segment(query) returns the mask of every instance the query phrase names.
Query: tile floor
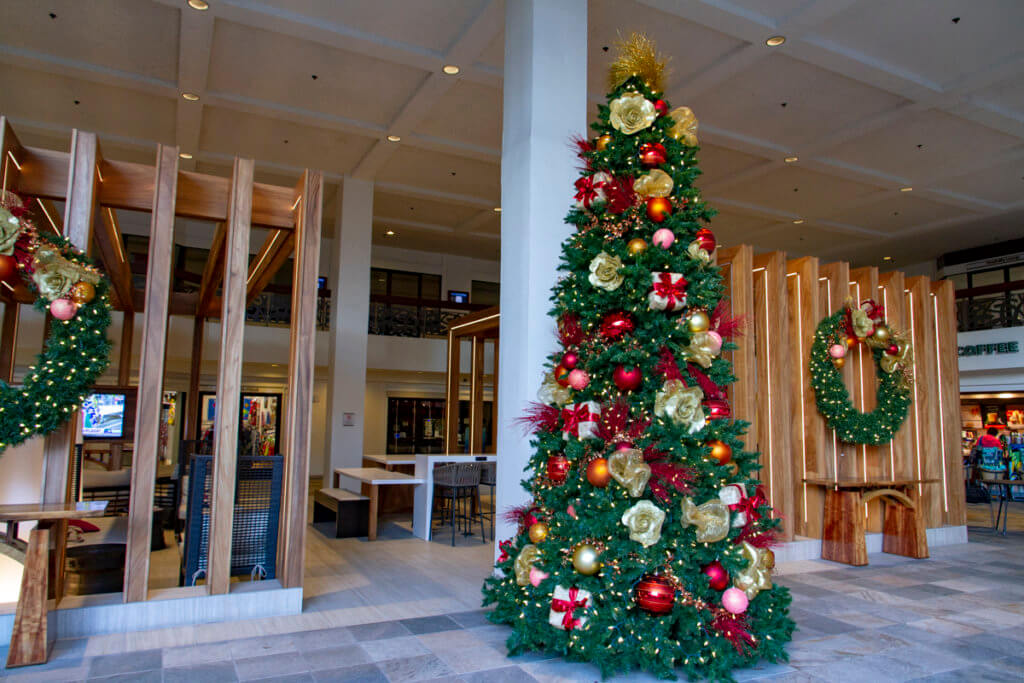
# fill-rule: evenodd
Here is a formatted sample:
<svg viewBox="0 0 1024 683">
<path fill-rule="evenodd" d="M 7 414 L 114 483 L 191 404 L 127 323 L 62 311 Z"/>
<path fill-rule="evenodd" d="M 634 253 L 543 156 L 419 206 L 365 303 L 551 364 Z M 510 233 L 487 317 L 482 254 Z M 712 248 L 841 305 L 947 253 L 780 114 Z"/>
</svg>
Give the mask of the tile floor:
<svg viewBox="0 0 1024 683">
<path fill-rule="evenodd" d="M 311 533 L 309 595 L 305 614 L 282 619 L 195 626 L 138 634 L 118 634 L 58 642 L 48 665 L 0 672 L 12 681 L 225 681 L 248 680 L 303 681 L 592 681 L 601 679 L 596 668 L 535 654 L 508 659 L 504 643 L 509 630 L 489 623 L 479 608 L 479 580 L 487 570 L 491 550 L 477 539 L 460 539 L 458 547 L 406 539 L 406 530 L 391 526 L 377 543 L 330 539 Z M 788 662 L 735 672 L 738 680 L 769 679 L 775 681 L 991 681 L 1024 680 L 1024 532 L 1011 531 L 1006 538 L 973 528 L 969 545 L 933 548 L 931 559 L 919 561 L 881 554 L 872 556 L 870 566 L 856 569 L 817 560 L 780 565 L 776 581 L 790 587 L 794 598 L 792 614 L 798 625 Z M 637 674 L 616 680 L 654 680 Z"/>
</svg>

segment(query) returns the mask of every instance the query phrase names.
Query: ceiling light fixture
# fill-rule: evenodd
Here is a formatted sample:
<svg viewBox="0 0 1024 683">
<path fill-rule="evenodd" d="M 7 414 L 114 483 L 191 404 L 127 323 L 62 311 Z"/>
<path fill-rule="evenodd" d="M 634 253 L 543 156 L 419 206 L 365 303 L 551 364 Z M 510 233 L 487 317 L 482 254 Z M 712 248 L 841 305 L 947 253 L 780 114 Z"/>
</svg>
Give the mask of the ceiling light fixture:
<svg viewBox="0 0 1024 683">
<path fill-rule="evenodd" d="M 908 186 L 900 188 L 900 192 L 911 192 L 914 188 L 910 186 Z"/>
<path fill-rule="evenodd" d="M 182 95 L 183 98 L 188 101 L 197 101 L 200 99 L 199 95 L 189 92 L 183 92 Z"/>
<path fill-rule="evenodd" d="M 193 158 L 193 154 L 185 152 L 182 152 L 178 154 L 180 158 L 185 160 L 189 160 Z"/>
<path fill-rule="evenodd" d="M 804 219 L 796 219 L 792 221 L 792 223 L 797 225 L 802 224 L 804 223 Z"/>
<path fill-rule="evenodd" d="M 445 74 L 450 75 L 457 75 L 460 71 L 460 67 L 452 64 L 448 64 L 443 66 L 442 70 Z"/>
<path fill-rule="evenodd" d="M 394 236 L 396 233 L 392 230 L 391 229 L 387 229 L 385 232 L 385 235 L 388 236 Z"/>
<path fill-rule="evenodd" d="M 789 156 L 784 158 L 784 162 L 788 164 L 797 162 L 800 158 L 796 156 Z"/>
<path fill-rule="evenodd" d="M 199 11 L 204 11 L 209 8 L 209 4 L 204 0 L 187 0 L 187 4 L 192 8 Z"/>
<path fill-rule="evenodd" d="M 885 256 L 884 258 L 883 256 L 883 261 L 892 261 L 893 256 Z"/>
<path fill-rule="evenodd" d="M 780 46 L 786 42 L 785 36 L 779 35 L 768 38 L 765 42 L 767 46 L 772 47 Z"/>
<path fill-rule="evenodd" d="M 388 135 L 386 139 L 390 142 L 392 142 L 396 143 L 400 141 L 401 137 L 397 135 Z"/>
</svg>

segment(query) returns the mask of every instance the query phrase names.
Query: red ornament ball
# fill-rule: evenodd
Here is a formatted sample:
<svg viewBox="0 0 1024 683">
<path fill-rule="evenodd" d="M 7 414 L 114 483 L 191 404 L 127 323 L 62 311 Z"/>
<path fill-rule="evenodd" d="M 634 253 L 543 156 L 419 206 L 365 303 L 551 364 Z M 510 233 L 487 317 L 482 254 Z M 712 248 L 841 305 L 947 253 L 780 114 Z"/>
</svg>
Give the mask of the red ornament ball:
<svg viewBox="0 0 1024 683">
<path fill-rule="evenodd" d="M 643 143 L 640 147 L 640 160 L 642 165 L 649 168 L 654 168 L 667 162 L 667 153 L 664 147 L 661 143 Z"/>
<path fill-rule="evenodd" d="M 576 352 L 569 351 L 563 355 L 561 360 L 560 365 L 570 370 L 576 367 L 579 361 L 579 358 Z"/>
<path fill-rule="evenodd" d="M 586 470 L 586 476 L 589 483 L 594 486 L 600 488 L 606 487 L 609 483 L 611 477 L 607 459 L 600 457 L 591 461 Z"/>
<path fill-rule="evenodd" d="M 547 464 L 547 476 L 550 481 L 556 484 L 561 484 L 566 481 L 571 464 L 569 460 L 561 455 L 549 456 Z"/>
<path fill-rule="evenodd" d="M 729 419 L 731 416 L 731 408 L 727 400 L 719 398 L 712 398 L 704 400 L 703 405 L 708 418 L 713 419 Z"/>
<path fill-rule="evenodd" d="M 666 614 L 672 611 L 675 599 L 675 588 L 669 580 L 663 577 L 654 575 L 647 575 L 634 588 L 634 600 L 640 608 L 653 614 Z"/>
<path fill-rule="evenodd" d="M 657 223 L 663 222 L 672 212 L 672 205 L 669 199 L 662 197 L 653 197 L 648 199 L 647 204 L 646 211 L 648 218 Z"/>
<path fill-rule="evenodd" d="M 701 248 L 710 254 L 715 250 L 717 243 L 714 235 L 710 229 L 702 228 L 696 232 L 696 240 Z"/>
<path fill-rule="evenodd" d="M 668 113 L 669 109 L 669 104 L 662 99 L 657 99 L 654 103 L 655 110 L 660 117 Z"/>
<path fill-rule="evenodd" d="M 626 334 L 632 333 L 635 329 L 635 323 L 633 317 L 627 313 L 619 311 L 607 314 L 602 320 L 600 330 L 601 336 L 608 340 L 615 340 Z"/>
<path fill-rule="evenodd" d="M 618 365 L 613 372 L 613 380 L 616 386 L 623 391 L 629 391 L 634 390 L 640 387 L 643 379 L 641 370 L 637 365 L 631 368 L 627 368 L 622 365 Z"/>
<path fill-rule="evenodd" d="M 554 368 L 554 376 L 556 381 L 561 387 L 569 387 L 569 376 L 570 370 L 561 363 Z"/>
<path fill-rule="evenodd" d="M 729 575 L 721 563 L 716 560 L 707 565 L 702 568 L 702 572 L 708 577 L 710 588 L 717 591 L 724 590 L 729 584 Z"/>
<path fill-rule="evenodd" d="M 17 272 L 17 261 L 13 255 L 0 255 L 0 281 L 5 281 L 11 279 Z"/>
<path fill-rule="evenodd" d="M 888 346 L 887 351 L 888 355 L 897 355 L 899 352 L 899 348 L 897 344 L 893 343 Z"/>
</svg>

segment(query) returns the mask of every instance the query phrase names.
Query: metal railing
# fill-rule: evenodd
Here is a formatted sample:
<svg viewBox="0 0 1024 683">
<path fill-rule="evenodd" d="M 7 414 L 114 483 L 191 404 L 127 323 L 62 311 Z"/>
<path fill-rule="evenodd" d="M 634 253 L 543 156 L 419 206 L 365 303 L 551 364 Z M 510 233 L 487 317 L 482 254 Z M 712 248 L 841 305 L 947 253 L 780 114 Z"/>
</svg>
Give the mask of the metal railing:
<svg viewBox="0 0 1024 683">
<path fill-rule="evenodd" d="M 443 301 L 379 295 L 373 295 L 370 302 L 368 326 L 368 333 L 374 335 L 410 337 L 446 337 L 449 323 L 469 313 L 487 307 L 473 304 L 455 304 Z"/>
<path fill-rule="evenodd" d="M 291 307 L 291 294 L 263 291 L 249 306 L 246 310 L 246 323 L 251 324 L 288 327 L 290 323 Z M 317 297 L 317 329 L 323 331 L 328 330 L 330 325 L 330 297 L 321 295 Z"/>
<path fill-rule="evenodd" d="M 1010 291 L 1002 293 L 958 298 L 956 302 L 958 331 L 962 332 L 978 330 L 1024 326 L 1024 291 Z"/>
</svg>

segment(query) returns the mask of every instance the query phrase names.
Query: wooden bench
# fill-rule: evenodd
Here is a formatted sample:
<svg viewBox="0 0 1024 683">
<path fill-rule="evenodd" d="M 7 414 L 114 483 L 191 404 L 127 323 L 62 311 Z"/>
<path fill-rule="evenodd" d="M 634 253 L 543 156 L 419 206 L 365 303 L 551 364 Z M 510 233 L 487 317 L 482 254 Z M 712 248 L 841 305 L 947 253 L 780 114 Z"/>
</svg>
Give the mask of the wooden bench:
<svg viewBox="0 0 1024 683">
<path fill-rule="evenodd" d="M 342 538 L 367 535 L 369 516 L 369 498 L 365 496 L 340 488 L 324 488 L 314 493 L 313 523 L 332 521 L 335 523 L 335 538 Z"/>
<path fill-rule="evenodd" d="M 859 481 L 807 478 L 804 483 L 825 487 L 824 516 L 824 529 L 822 539 L 822 559 L 858 566 L 868 565 L 865 532 L 865 505 L 876 498 L 884 500 L 883 552 L 921 559 L 929 556 L 918 486 L 938 482 L 934 479 L 877 480 Z"/>
<path fill-rule="evenodd" d="M 371 468 L 335 468 L 334 473 L 335 481 L 339 481 L 341 475 L 369 485 L 369 517 L 367 531 L 368 542 L 375 540 L 377 535 L 379 503 L 379 490 L 381 486 L 422 485 L 425 480 L 399 472 L 370 467 Z"/>
</svg>

